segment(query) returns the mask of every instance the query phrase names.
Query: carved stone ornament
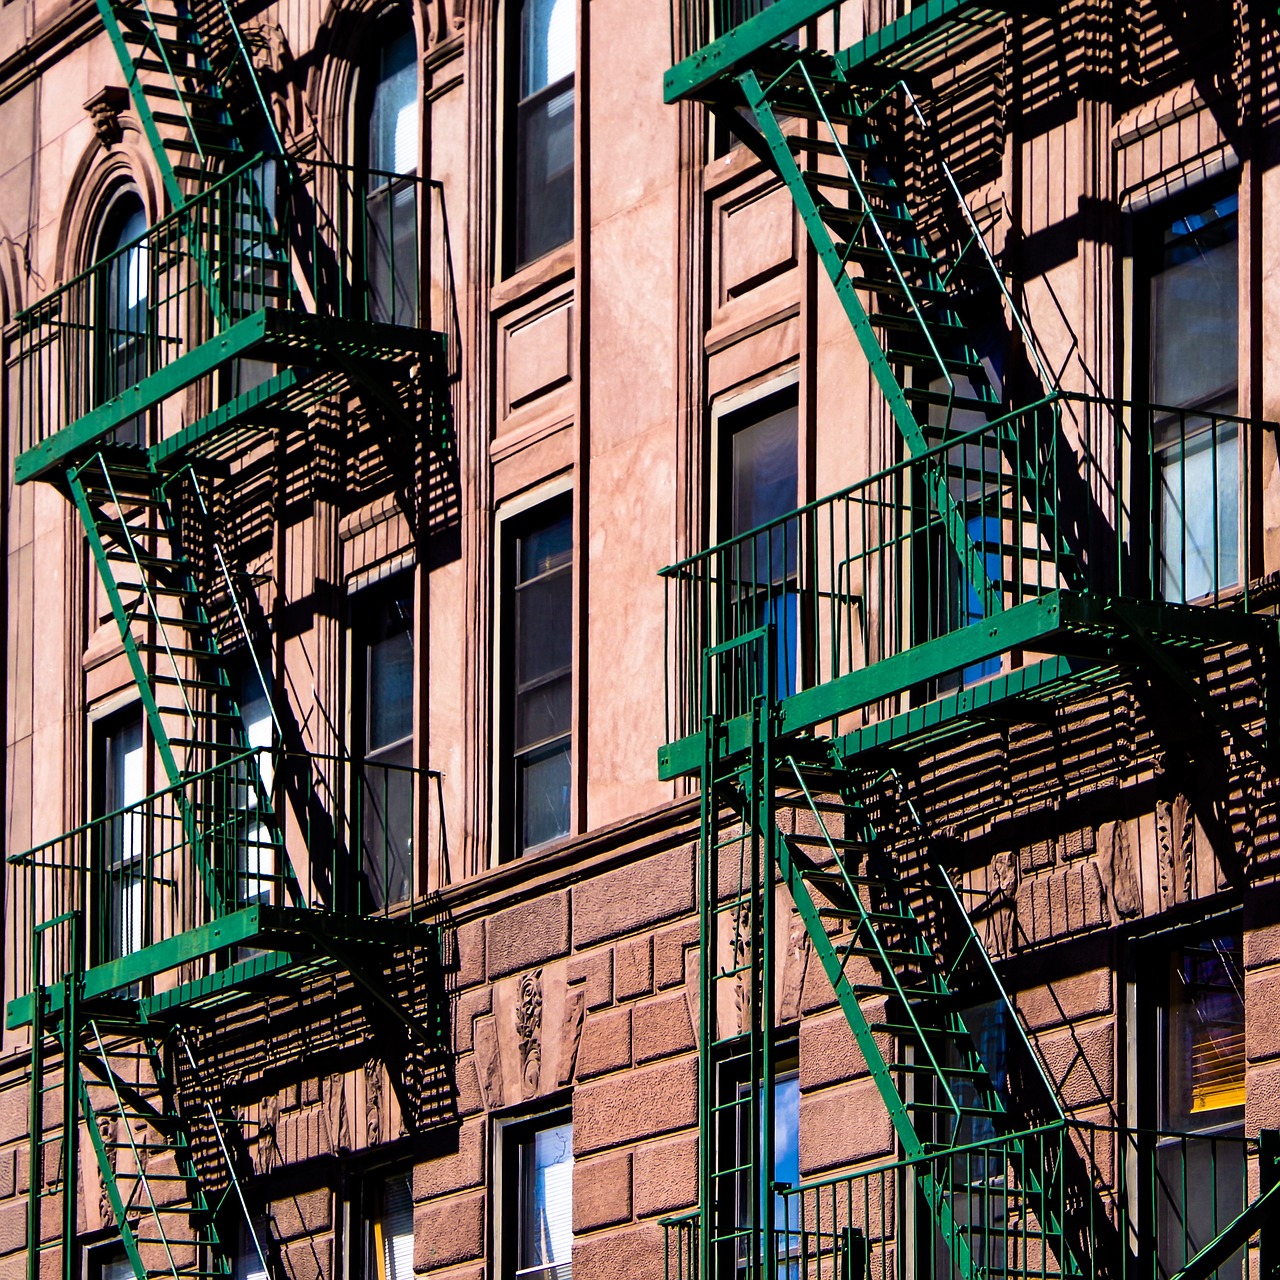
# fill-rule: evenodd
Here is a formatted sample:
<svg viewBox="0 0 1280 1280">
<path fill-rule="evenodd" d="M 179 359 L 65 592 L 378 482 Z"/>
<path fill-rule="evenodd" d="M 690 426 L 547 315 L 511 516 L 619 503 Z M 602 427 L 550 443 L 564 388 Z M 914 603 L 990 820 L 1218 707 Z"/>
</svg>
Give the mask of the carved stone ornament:
<svg viewBox="0 0 1280 1280">
<path fill-rule="evenodd" d="M 90 116 L 95 134 L 104 150 L 108 150 L 122 140 L 123 134 L 120 116 L 128 105 L 129 95 L 126 89 L 116 86 L 105 86 L 84 103 L 84 108 Z"/>
<path fill-rule="evenodd" d="M 515 1018 L 519 1047 L 523 1091 L 525 1099 L 535 1096 L 538 1090 L 541 1070 L 542 994 L 542 969 L 537 969 L 520 978 Z"/>
</svg>

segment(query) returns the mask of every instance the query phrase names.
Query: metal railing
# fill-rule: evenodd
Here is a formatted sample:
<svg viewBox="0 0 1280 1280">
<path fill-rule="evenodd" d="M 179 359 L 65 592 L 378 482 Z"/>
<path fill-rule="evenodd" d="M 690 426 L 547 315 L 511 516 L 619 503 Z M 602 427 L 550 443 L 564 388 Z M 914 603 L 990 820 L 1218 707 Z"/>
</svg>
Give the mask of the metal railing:
<svg viewBox="0 0 1280 1280">
<path fill-rule="evenodd" d="M 1241 1137 L 1186 1135 L 1065 1121 L 932 1154 L 921 1160 L 892 1162 L 791 1187 L 776 1184 L 772 1258 L 762 1259 L 757 1274 L 796 1280 L 961 1280 L 966 1276 L 999 1276 L 1004 1280 L 1055 1280 L 1067 1274 L 1086 1280 L 1169 1280 L 1222 1232 L 1244 1208 L 1250 1162 L 1258 1145 Z M 666 1219 L 666 1280 L 696 1280 L 699 1269 L 699 1215 L 690 1213 Z M 1218 1280 L 1243 1280 L 1243 1250 L 1209 1273 Z M 933 1194 L 946 1212 L 931 1213 L 925 1196 Z"/>
<path fill-rule="evenodd" d="M 705 675 L 715 682 L 709 705 L 724 714 L 747 706 L 755 670 L 741 646 L 708 663 L 704 655 L 769 625 L 777 638 L 776 697 L 812 688 L 931 640 L 955 634 L 993 613 L 1068 587 L 1141 599 L 1219 603 L 1246 593 L 1244 549 L 1251 489 L 1247 433 L 1261 425 L 1233 415 L 1055 393 L 1009 415 L 951 437 L 919 455 L 661 570 L 666 586 L 668 742 L 701 730 Z M 991 673 L 991 663 L 977 663 L 954 674 L 957 687 Z"/>
<path fill-rule="evenodd" d="M 419 248 L 425 185 L 419 177 L 260 154 L 157 222 L 140 238 L 123 246 L 16 316 L 10 351 L 10 377 L 17 409 L 18 451 L 23 453 L 265 309 L 297 311 L 331 318 L 415 326 L 419 324 Z M 189 376 L 174 373 L 174 392 L 209 370 Z M 138 434 L 132 418 L 116 432 Z"/>
<path fill-rule="evenodd" d="M 12 995 L 57 982 L 79 962 L 103 964 L 206 925 L 241 907 L 265 904 L 301 907 L 335 915 L 412 915 L 431 874 L 440 875 L 445 856 L 439 773 L 343 756 L 252 750 L 8 859 L 13 869 L 8 935 Z M 40 973 L 32 972 L 32 935 L 50 921 L 83 919 L 88 956 L 72 956 L 72 929 L 46 930 L 40 949 Z M 252 757 L 257 756 L 262 784 L 253 783 Z"/>
</svg>

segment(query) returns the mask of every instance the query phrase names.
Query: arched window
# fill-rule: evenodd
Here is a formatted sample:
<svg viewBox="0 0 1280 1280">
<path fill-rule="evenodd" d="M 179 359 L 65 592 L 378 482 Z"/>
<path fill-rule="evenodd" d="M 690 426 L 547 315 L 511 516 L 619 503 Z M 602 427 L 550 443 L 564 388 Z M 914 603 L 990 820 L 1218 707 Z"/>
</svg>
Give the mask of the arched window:
<svg viewBox="0 0 1280 1280">
<path fill-rule="evenodd" d="M 370 90 L 366 98 L 367 128 L 365 147 L 367 170 L 365 209 L 370 318 L 376 321 L 416 326 L 418 310 L 418 212 L 416 172 L 419 143 L 416 40 L 412 28 L 396 24 L 380 42 L 369 69 Z"/>
<path fill-rule="evenodd" d="M 521 267 L 573 238 L 574 230 L 574 122 L 576 51 L 575 7 L 572 0 L 509 0 L 512 15 L 508 46 L 514 53 L 509 66 L 508 90 L 515 112 L 508 129 L 508 171 L 511 191 L 508 205 L 510 269 Z"/>
<path fill-rule="evenodd" d="M 150 372 L 148 335 L 151 291 L 149 251 L 145 238 L 149 224 L 139 195 L 131 190 L 121 193 L 110 205 L 98 243 L 96 257 L 99 264 L 95 322 L 97 341 L 95 377 L 98 403 L 108 401 L 142 380 Z M 140 416 L 121 425 L 116 432 L 117 443 L 143 443 L 143 420 Z"/>
</svg>

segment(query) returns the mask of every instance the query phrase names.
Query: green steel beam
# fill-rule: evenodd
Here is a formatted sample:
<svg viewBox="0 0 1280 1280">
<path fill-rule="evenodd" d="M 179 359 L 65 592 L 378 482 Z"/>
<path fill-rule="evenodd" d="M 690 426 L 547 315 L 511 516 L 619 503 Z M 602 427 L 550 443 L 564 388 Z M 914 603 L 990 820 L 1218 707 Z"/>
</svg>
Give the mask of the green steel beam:
<svg viewBox="0 0 1280 1280">
<path fill-rule="evenodd" d="M 306 378 L 298 369 L 289 367 L 268 378 L 262 383 L 172 435 L 161 439 L 149 448 L 152 465 L 158 470 L 169 465 L 180 455 L 212 439 L 225 430 L 242 424 L 250 413 L 266 406 L 277 397 L 286 394 L 302 384 Z"/>
<path fill-rule="evenodd" d="M 157 1017 L 178 1008 L 189 1007 L 243 987 L 257 979 L 275 974 L 298 963 L 297 958 L 290 952 L 272 950 L 161 992 L 145 997 L 139 1001 L 139 1007 L 147 1017 Z"/>
<path fill-rule="evenodd" d="M 246 354 L 262 342 L 269 331 L 269 311 L 260 311 L 238 322 L 224 332 L 186 353 L 125 391 L 18 456 L 15 461 L 14 478 L 18 484 L 45 477 L 54 468 L 82 455 L 110 431 L 163 401 L 196 380 L 213 372 L 227 361 Z"/>
<path fill-rule="evenodd" d="M 853 72 L 938 33 L 940 29 L 959 18 L 966 10 L 1012 7 L 981 0 L 925 0 L 894 21 L 871 33 L 862 40 L 835 55 L 837 64 L 846 73 Z"/>
<path fill-rule="evenodd" d="M 143 948 L 127 956 L 89 968 L 84 975 L 81 996 L 86 1001 L 109 995 L 131 985 L 212 954 L 222 949 L 253 942 L 263 934 L 262 914 L 269 908 L 254 906 L 233 912 L 219 919 Z M 33 996 L 28 994 L 10 1001 L 7 1011 L 7 1026 L 12 1029 L 26 1025 L 32 1020 Z M 63 999 L 60 989 L 52 988 L 44 1008 L 45 1015 L 51 1017 L 62 1012 Z"/>
<path fill-rule="evenodd" d="M 949 725 L 961 728 L 959 722 L 968 717 L 980 718 L 987 712 L 997 712 L 1002 706 L 1033 695 L 1051 696 L 1063 685 L 1072 685 L 1105 675 L 1108 669 L 1088 660 L 1075 657 L 1055 656 L 982 681 L 972 686 L 853 731 L 834 740 L 834 751 L 847 763 L 869 752 L 903 745 L 939 732 Z"/>
<path fill-rule="evenodd" d="M 664 101 L 669 104 L 684 99 L 703 99 L 719 78 L 730 72 L 763 48 L 784 38 L 804 25 L 838 5 L 838 0 L 778 0 L 774 4 L 715 39 L 667 71 L 664 77 Z"/>
<path fill-rule="evenodd" d="M 1170 1280 L 1206 1280 L 1235 1253 L 1245 1247 L 1251 1237 L 1264 1223 L 1268 1214 L 1280 1206 L 1280 1180 L 1264 1191 L 1173 1276 Z"/>
<path fill-rule="evenodd" d="M 916 685 L 1020 647 L 1048 649 L 1047 641 L 1061 629 L 1063 601 L 1072 598 L 1057 590 L 1037 599 L 1011 608 L 960 631 L 921 644 L 820 685 L 791 695 L 779 704 L 780 732 L 786 734 L 808 729 Z M 659 775 L 664 781 L 700 770 L 702 766 L 703 734 L 698 733 L 659 748 Z M 746 749 L 750 740 L 750 715 L 743 715 L 725 724 L 721 755 L 731 755 Z"/>
</svg>

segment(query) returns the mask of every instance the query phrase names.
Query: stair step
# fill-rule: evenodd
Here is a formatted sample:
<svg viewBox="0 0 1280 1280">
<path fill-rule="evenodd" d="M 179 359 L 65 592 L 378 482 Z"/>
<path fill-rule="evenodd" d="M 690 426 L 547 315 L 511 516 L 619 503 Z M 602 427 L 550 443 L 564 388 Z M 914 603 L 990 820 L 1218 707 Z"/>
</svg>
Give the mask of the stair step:
<svg viewBox="0 0 1280 1280">
<path fill-rule="evenodd" d="M 963 410 L 986 414 L 990 416 L 1000 416 L 1003 406 L 998 402 L 958 394 L 951 396 L 945 391 L 933 391 L 920 388 L 905 388 L 905 394 L 910 401 L 942 407 L 949 405 L 954 410 Z M 974 475 L 974 468 L 968 468 L 965 474 Z"/>
</svg>

